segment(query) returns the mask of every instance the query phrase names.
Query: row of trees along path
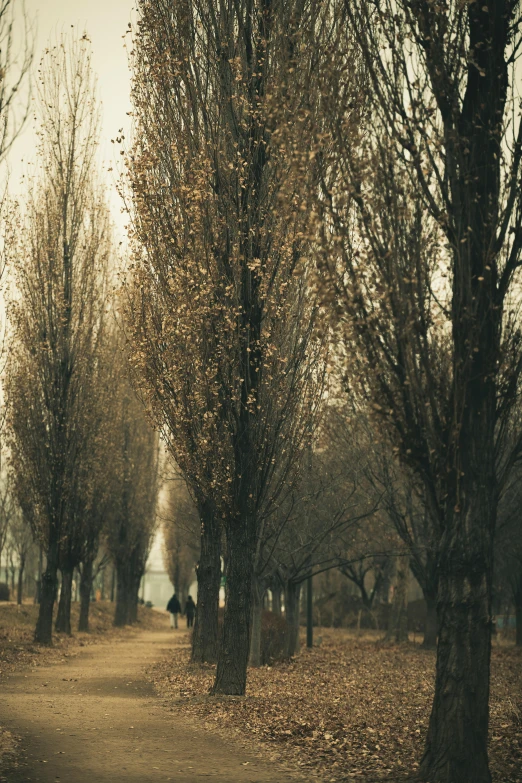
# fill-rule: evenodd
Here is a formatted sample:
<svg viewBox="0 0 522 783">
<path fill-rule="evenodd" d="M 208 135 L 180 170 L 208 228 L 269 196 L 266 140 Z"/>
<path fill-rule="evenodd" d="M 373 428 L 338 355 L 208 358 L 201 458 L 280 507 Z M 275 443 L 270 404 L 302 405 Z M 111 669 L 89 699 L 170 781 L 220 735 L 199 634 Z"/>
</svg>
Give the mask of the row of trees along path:
<svg viewBox="0 0 522 783">
<path fill-rule="evenodd" d="M 158 486 L 158 444 L 130 382 L 161 433 L 201 522 L 198 573 L 199 608 L 193 644 L 194 661 L 218 661 L 213 694 L 244 695 L 248 661 L 258 663 L 259 611 L 267 585 L 277 594 L 283 584 L 294 626 L 301 581 L 335 561 L 349 578 L 364 585 L 364 564 L 333 554 L 328 542 L 341 535 L 364 546 L 363 520 L 375 517 L 374 496 L 396 531 L 432 610 L 432 637 L 438 636 L 435 694 L 420 777 L 436 783 L 489 783 L 487 744 L 495 530 L 501 513 L 501 536 L 511 539 L 522 443 L 519 395 L 522 360 L 518 306 L 522 241 L 521 169 L 522 134 L 515 76 L 521 41 L 519 2 L 478 3 L 344 0 L 179 0 L 139 0 L 131 54 L 134 136 L 125 154 L 121 190 L 129 215 L 132 259 L 116 304 L 126 323 L 125 341 L 106 303 L 114 266 L 108 212 L 95 163 L 98 117 L 86 38 L 49 48 L 38 75 L 39 163 L 23 206 L 9 209 L 5 247 L 17 284 L 10 306 L 13 340 L 7 371 L 8 423 L 17 503 L 45 550 L 46 562 L 36 640 L 50 644 L 58 571 L 63 575 L 56 627 L 69 632 L 72 570 L 80 566 L 87 605 L 94 558 L 102 532 L 118 572 L 117 624 L 131 620 L 154 526 Z M 326 397 L 353 409 L 354 432 L 365 448 L 364 487 L 352 508 L 346 477 L 339 479 L 343 501 L 322 519 L 316 498 L 325 494 L 314 477 L 328 428 L 318 429 Z M 222 557 L 225 564 L 227 595 L 220 645 L 218 641 L 218 596 Z M 522 595 L 515 548 L 508 558 L 514 595 Z M 336 464 L 325 455 L 321 476 L 329 475 L 327 494 L 334 495 Z M 6 123 L 0 158 L 15 131 Z M 0 1 L 0 26 L 10 4 Z M 373 553 L 372 568 L 379 574 L 379 552 Z M 342 372 L 329 383 L 331 365 Z M 0 110 L 9 119 L 9 99 Z"/>
<path fill-rule="evenodd" d="M 201 617 L 216 613 L 216 594 L 206 584 L 215 579 L 223 526 L 228 593 L 214 693 L 244 693 L 256 568 L 263 535 L 303 459 L 321 391 L 321 333 L 308 331 L 316 315 L 308 289 L 317 263 L 323 305 L 332 312 L 339 354 L 347 364 L 345 389 L 367 402 L 420 491 L 438 575 L 424 584 L 437 606 L 439 638 L 435 695 L 421 774 L 424 780 L 489 782 L 487 746 L 493 547 L 498 502 L 522 444 L 516 411 L 521 363 L 517 314 L 509 306 L 517 287 L 521 244 L 520 173 L 522 126 L 518 121 L 514 66 L 520 45 L 519 4 L 513 0 L 484 4 L 384 2 L 219 3 L 207 0 L 172 5 L 164 0 L 141 0 L 133 53 L 136 140 L 127 157 L 133 227 L 135 274 L 129 285 L 129 309 L 139 381 L 199 510 L 202 522 Z M 214 658 L 215 646 L 208 640 L 193 652 L 198 659 Z M 425 577 L 434 571 L 421 562 Z"/>
<path fill-rule="evenodd" d="M 158 439 L 130 385 L 122 337 L 108 302 L 115 260 L 109 213 L 96 162 L 99 127 L 99 114 L 87 36 L 78 41 L 67 38 L 47 50 L 40 65 L 37 88 L 38 135 L 37 164 L 28 182 L 24 205 L 13 204 L 7 217 L 6 253 L 15 284 L 9 308 L 12 336 L 6 374 L 8 436 L 13 500 L 46 556 L 35 640 L 46 645 L 52 642 L 53 614 L 60 570 L 61 586 L 55 630 L 71 634 L 71 597 L 74 569 L 80 570 L 80 630 L 87 630 L 90 598 L 101 541 L 106 557 L 112 558 L 117 574 L 116 626 L 135 621 L 139 587 L 155 528 L 158 485 Z"/>
</svg>

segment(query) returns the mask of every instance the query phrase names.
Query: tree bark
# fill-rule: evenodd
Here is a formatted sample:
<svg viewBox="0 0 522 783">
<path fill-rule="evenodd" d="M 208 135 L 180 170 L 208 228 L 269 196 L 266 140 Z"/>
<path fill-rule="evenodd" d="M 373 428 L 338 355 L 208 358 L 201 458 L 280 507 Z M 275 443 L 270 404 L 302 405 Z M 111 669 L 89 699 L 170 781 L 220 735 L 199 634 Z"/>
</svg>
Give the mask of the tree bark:
<svg viewBox="0 0 522 783">
<path fill-rule="evenodd" d="M 398 558 L 397 569 L 396 573 L 397 577 L 389 618 L 388 627 L 385 637 L 386 641 L 401 643 L 408 640 L 407 617 L 407 602 L 409 563 L 405 562 L 404 558 Z"/>
<path fill-rule="evenodd" d="M 279 616 L 283 615 L 282 614 L 281 601 L 281 590 L 276 587 L 271 588 L 272 600 L 272 611 Z"/>
<path fill-rule="evenodd" d="M 516 647 L 522 647 L 522 575 L 521 573 L 517 591 L 516 590 L 514 597 L 515 601 L 516 623 Z"/>
<path fill-rule="evenodd" d="M 89 632 L 89 618 L 90 602 L 93 578 L 93 561 L 89 560 L 84 562 L 81 569 L 80 582 L 80 611 L 79 616 L 78 631 Z"/>
<path fill-rule="evenodd" d="M 17 604 L 21 606 L 23 599 L 23 582 L 25 567 L 25 556 L 20 556 L 19 565 L 18 577 L 17 594 Z"/>
<path fill-rule="evenodd" d="M 39 548 L 38 570 L 38 574 L 35 586 L 34 604 L 40 604 L 41 600 L 42 581 L 43 563 L 43 549 L 41 544 Z"/>
<path fill-rule="evenodd" d="M 397 625 L 395 631 L 395 642 L 400 643 L 408 642 L 408 607 L 409 569 L 409 562 L 399 564 L 398 575 L 398 616 Z"/>
<path fill-rule="evenodd" d="M 307 648 L 313 648 L 313 578 L 311 574 L 307 580 Z"/>
<path fill-rule="evenodd" d="M 244 523 L 239 523 L 227 531 L 227 546 L 228 552 L 226 578 L 226 598 L 221 645 L 218 654 L 216 677 L 212 692 L 216 694 L 235 695 L 244 695 L 246 687 L 247 670 L 250 648 L 251 617 L 254 562 L 256 540 L 246 519 Z"/>
<path fill-rule="evenodd" d="M 138 622 L 138 612 L 139 592 L 142 574 L 134 574 L 131 579 L 131 587 L 128 604 L 128 624 L 134 624 Z"/>
<path fill-rule="evenodd" d="M 428 649 L 432 649 L 436 647 L 437 643 L 438 629 L 437 604 L 436 597 L 425 595 L 425 599 L 427 608 L 426 622 L 422 647 Z"/>
<path fill-rule="evenodd" d="M 13 596 L 15 592 L 15 587 L 16 569 L 13 563 L 13 556 L 11 552 L 10 560 L 11 568 L 10 567 L 11 579 L 11 592 Z"/>
<path fill-rule="evenodd" d="M 57 584 L 58 560 L 58 543 L 50 540 L 48 548 L 46 568 L 42 575 L 41 581 L 39 611 L 35 632 L 34 641 L 41 644 L 48 645 L 52 645 L 52 630 L 54 603 L 56 598 Z"/>
<path fill-rule="evenodd" d="M 199 563 L 197 569 L 197 580 L 198 586 L 196 615 L 192 639 L 192 661 L 196 662 L 215 663 L 218 655 L 218 616 L 221 569 L 221 529 L 213 511 L 206 505 L 200 504 L 201 528 L 201 550 Z"/>
<path fill-rule="evenodd" d="M 477 491 L 475 503 L 471 500 L 467 516 L 469 525 L 452 525 L 454 535 L 450 537 L 448 549 L 442 556 L 437 607 L 439 624 L 435 691 L 425 751 L 420 767 L 421 779 L 436 783 L 491 783 L 487 750 L 488 731 L 491 637 L 492 557 L 492 535 L 484 537 L 484 531 L 494 529 L 484 518 L 469 519 L 473 510 L 477 515 L 487 513 L 487 505 L 480 505 L 484 499 Z"/>
<path fill-rule="evenodd" d="M 300 598 L 301 584 L 290 581 L 285 586 L 285 612 L 287 623 L 287 629 L 286 648 L 285 653 L 286 657 L 291 657 L 299 653 L 300 647 L 300 639 L 299 635 L 300 627 Z"/>
<path fill-rule="evenodd" d="M 73 568 L 61 568 L 62 578 L 61 589 L 55 628 L 56 632 L 66 633 L 71 636 L 71 608 L 72 592 Z"/>
<path fill-rule="evenodd" d="M 119 627 L 127 625 L 129 621 L 130 583 L 130 577 L 126 567 L 120 565 L 116 567 L 117 580 L 116 595 L 116 603 L 114 621 L 114 626 Z"/>
<path fill-rule="evenodd" d="M 258 667 L 262 665 L 261 646 L 261 640 L 262 618 L 264 589 L 259 579 L 254 577 L 252 595 L 252 625 L 250 645 L 250 650 L 249 665 L 253 667 Z"/>
</svg>

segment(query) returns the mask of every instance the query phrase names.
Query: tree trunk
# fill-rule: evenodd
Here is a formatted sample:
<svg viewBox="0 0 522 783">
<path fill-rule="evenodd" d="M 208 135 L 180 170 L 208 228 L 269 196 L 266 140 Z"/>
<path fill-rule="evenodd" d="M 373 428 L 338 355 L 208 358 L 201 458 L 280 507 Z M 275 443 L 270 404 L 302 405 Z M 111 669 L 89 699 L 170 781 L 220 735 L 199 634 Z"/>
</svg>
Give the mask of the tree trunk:
<svg viewBox="0 0 522 783">
<path fill-rule="evenodd" d="M 89 631 L 89 614 L 93 577 L 93 561 L 89 560 L 84 562 L 81 569 L 80 578 L 80 611 L 79 616 L 78 631 L 86 632 Z"/>
<path fill-rule="evenodd" d="M 128 624 L 134 624 L 138 622 L 138 612 L 139 592 L 142 575 L 134 575 L 131 580 L 131 587 L 128 604 Z"/>
<path fill-rule="evenodd" d="M 397 605 L 398 614 L 397 623 L 395 631 L 395 641 L 398 643 L 408 642 L 408 599 L 409 577 L 409 562 L 401 562 L 398 569 L 398 607 Z"/>
<path fill-rule="evenodd" d="M 61 569 L 62 579 L 60 596 L 55 627 L 56 632 L 66 633 L 71 636 L 71 609 L 72 591 L 73 569 L 66 568 Z"/>
<path fill-rule="evenodd" d="M 13 563 L 13 556 L 11 552 L 10 558 L 10 562 L 11 584 L 11 592 L 13 596 L 15 592 L 16 571 L 16 568 Z"/>
<path fill-rule="evenodd" d="M 116 566 L 117 581 L 116 596 L 116 603 L 114 621 L 114 626 L 119 627 L 126 626 L 129 622 L 129 608 L 131 587 L 130 584 L 130 577 L 128 573 L 128 569 L 124 566 Z"/>
<path fill-rule="evenodd" d="M 215 683 L 212 690 L 213 694 L 244 695 L 246 687 L 247 671 L 250 647 L 250 641 L 253 577 L 256 540 L 246 520 L 233 526 L 232 530 L 227 530 L 227 545 L 226 598 L 221 645 L 219 649 Z"/>
<path fill-rule="evenodd" d="M 460 524 L 450 548 L 442 557 L 437 606 L 439 625 L 435 691 L 425 751 L 421 764 L 420 777 L 432 783 L 491 783 L 487 754 L 488 734 L 491 636 L 492 535 L 480 540 L 488 526 L 479 518 L 468 520 L 468 526 Z M 474 510 L 477 514 L 485 514 L 479 505 Z M 474 541 L 469 531 L 476 536 Z"/>
<path fill-rule="evenodd" d="M 110 600 L 113 603 L 115 599 L 116 581 L 116 569 L 113 563 L 112 567 L 111 576 Z"/>
<path fill-rule="evenodd" d="M 514 596 L 515 601 L 516 619 L 516 647 L 522 647 L 522 574 L 521 574 L 517 590 Z"/>
<path fill-rule="evenodd" d="M 180 567 L 179 552 L 179 548 L 176 552 L 176 559 L 174 569 L 174 583 L 173 585 L 175 594 L 180 597 Z"/>
<path fill-rule="evenodd" d="M 25 567 L 25 556 L 20 556 L 19 565 L 18 577 L 17 594 L 17 604 L 21 606 L 23 599 L 23 582 Z"/>
<path fill-rule="evenodd" d="M 438 630 L 437 607 L 436 597 L 425 595 L 425 597 L 427 608 L 426 622 L 422 647 L 428 649 L 432 649 L 436 647 L 437 643 Z"/>
<path fill-rule="evenodd" d="M 385 641 L 393 641 L 400 643 L 408 640 L 407 619 L 407 600 L 408 586 L 409 564 L 404 558 L 398 558 L 397 568 L 396 572 L 397 576 L 396 583 L 391 606 L 387 631 L 385 637 Z"/>
<path fill-rule="evenodd" d="M 47 553 L 47 559 L 46 568 L 42 575 L 41 581 L 39 611 L 35 632 L 34 641 L 41 644 L 48 645 L 52 645 L 52 630 L 54 603 L 56 598 L 57 584 L 58 560 L 58 546 L 57 542 L 50 541 Z"/>
<path fill-rule="evenodd" d="M 253 582 L 252 599 L 252 627 L 250 645 L 250 650 L 249 665 L 253 667 L 258 667 L 262 665 L 261 646 L 261 634 L 264 588 L 258 579 L 254 578 Z"/>
<path fill-rule="evenodd" d="M 272 599 L 272 611 L 279 616 L 283 615 L 282 614 L 281 603 L 281 589 L 274 587 L 271 589 Z"/>
<path fill-rule="evenodd" d="M 291 657 L 299 653 L 300 647 L 300 640 L 299 636 L 300 624 L 300 597 L 301 585 L 290 581 L 285 586 L 285 612 L 287 623 L 287 633 L 285 653 L 286 657 Z"/>
<path fill-rule="evenodd" d="M 197 569 L 197 581 L 198 585 L 196 617 L 192 638 L 192 661 L 196 662 L 215 663 L 218 655 L 218 616 L 221 569 L 221 529 L 213 511 L 201 503 L 200 507 L 201 527 L 201 551 L 199 563 Z"/>
<path fill-rule="evenodd" d="M 81 574 L 80 569 L 81 568 L 77 567 L 75 572 L 74 587 L 74 595 L 73 599 L 76 604 L 79 600 L 79 586 L 81 579 Z"/>
<path fill-rule="evenodd" d="M 518 647 L 522 647 L 522 596 L 521 599 L 516 602 L 515 607 L 515 634 L 516 632 L 515 641 L 515 645 Z"/>
</svg>

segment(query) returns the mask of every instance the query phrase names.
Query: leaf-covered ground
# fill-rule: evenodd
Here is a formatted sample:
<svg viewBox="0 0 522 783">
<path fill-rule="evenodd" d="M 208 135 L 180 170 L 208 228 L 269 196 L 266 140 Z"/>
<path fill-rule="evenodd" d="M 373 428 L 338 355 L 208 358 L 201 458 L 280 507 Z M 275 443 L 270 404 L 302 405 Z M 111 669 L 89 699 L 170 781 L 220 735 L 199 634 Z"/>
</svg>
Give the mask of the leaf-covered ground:
<svg viewBox="0 0 522 783">
<path fill-rule="evenodd" d="M 172 656 L 154 669 L 153 678 L 159 693 L 176 709 L 221 733 L 245 735 L 263 743 L 265 751 L 327 781 L 351 781 L 404 780 L 415 775 L 422 752 L 433 690 L 435 655 L 414 645 L 385 646 L 368 637 L 359 640 L 345 631 L 320 630 L 321 644 L 310 650 L 305 649 L 293 661 L 250 671 L 246 698 L 215 699 L 207 696 L 213 677 L 213 667 L 189 665 L 189 639 L 185 633 Z M 492 662 L 490 757 L 494 783 L 522 783 L 522 652 L 509 647 L 494 647 Z"/>
</svg>

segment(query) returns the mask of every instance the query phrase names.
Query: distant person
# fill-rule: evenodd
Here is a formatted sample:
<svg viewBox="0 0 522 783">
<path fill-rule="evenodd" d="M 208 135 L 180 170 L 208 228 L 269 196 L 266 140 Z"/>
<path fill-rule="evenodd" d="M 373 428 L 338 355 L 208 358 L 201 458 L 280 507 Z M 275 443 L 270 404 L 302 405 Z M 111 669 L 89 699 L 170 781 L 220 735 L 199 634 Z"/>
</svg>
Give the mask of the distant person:
<svg viewBox="0 0 522 783">
<path fill-rule="evenodd" d="M 185 612 L 187 620 L 187 629 L 193 626 L 196 608 L 196 605 L 193 600 L 191 596 L 189 595 L 186 602 L 185 607 Z"/>
<path fill-rule="evenodd" d="M 181 611 L 181 605 L 175 593 L 170 599 L 168 603 L 166 608 L 169 613 L 170 611 L 170 627 L 178 629 L 178 615 Z"/>
</svg>

